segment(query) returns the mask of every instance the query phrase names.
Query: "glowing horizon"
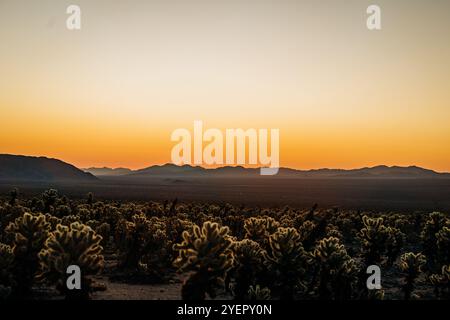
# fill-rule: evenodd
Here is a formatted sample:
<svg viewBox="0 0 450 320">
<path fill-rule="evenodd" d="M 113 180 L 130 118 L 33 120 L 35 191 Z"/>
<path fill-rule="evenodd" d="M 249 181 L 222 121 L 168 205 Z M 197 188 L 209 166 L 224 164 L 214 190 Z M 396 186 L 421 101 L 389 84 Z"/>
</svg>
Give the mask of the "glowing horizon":
<svg viewBox="0 0 450 320">
<path fill-rule="evenodd" d="M 81 168 L 98 167 L 121 167 L 136 169 L 170 162 L 171 132 L 178 128 L 192 129 L 193 120 L 203 120 L 207 128 L 278 128 L 280 132 L 280 166 L 298 169 L 337 168 L 348 169 L 380 165 L 417 166 L 441 172 L 450 172 L 450 43 L 447 38 L 450 27 L 450 2 L 430 3 L 424 0 L 375 1 L 382 9 L 383 27 L 382 31 L 368 31 L 365 25 L 365 8 L 374 1 L 357 0 L 293 1 L 203 1 L 77 0 L 82 10 L 83 25 L 80 31 L 65 30 L 65 9 L 72 1 L 43 0 L 38 3 L 22 0 L 2 0 L 0 4 L 0 101 L 0 153 L 43 156 L 59 159 Z"/>
</svg>

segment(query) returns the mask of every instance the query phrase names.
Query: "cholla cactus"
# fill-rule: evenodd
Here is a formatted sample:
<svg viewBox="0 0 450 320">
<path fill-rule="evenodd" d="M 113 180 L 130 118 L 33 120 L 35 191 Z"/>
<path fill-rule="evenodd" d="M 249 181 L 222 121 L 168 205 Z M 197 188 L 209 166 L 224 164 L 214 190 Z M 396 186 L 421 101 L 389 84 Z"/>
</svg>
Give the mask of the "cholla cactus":
<svg viewBox="0 0 450 320">
<path fill-rule="evenodd" d="M 245 221 L 243 217 L 239 215 L 235 215 L 229 214 L 231 215 L 226 215 L 222 217 L 223 225 L 228 226 L 230 229 L 231 233 L 239 239 L 241 239 L 245 237 L 245 232 L 244 225 Z"/>
<path fill-rule="evenodd" d="M 202 228 L 194 226 L 192 234 L 187 231 L 183 232 L 183 243 L 174 245 L 174 249 L 178 251 L 179 255 L 173 264 L 181 271 L 195 271 L 184 284 L 182 290 L 183 299 L 192 300 L 204 300 L 206 292 L 211 297 L 215 297 L 215 290 L 218 285 L 222 284 L 227 271 L 232 267 L 233 261 L 232 241 L 229 237 L 229 227 L 221 227 L 216 223 L 212 223 L 208 221 L 203 224 Z"/>
<path fill-rule="evenodd" d="M 22 217 L 25 213 L 29 211 L 28 209 L 17 204 L 12 206 L 8 203 L 3 206 L 0 206 L 0 241 L 7 243 L 11 243 L 14 239 L 14 234 L 7 234 L 6 231 L 7 226 L 12 222 L 14 222 L 17 218 Z"/>
<path fill-rule="evenodd" d="M 9 246 L 0 242 L 0 300 L 6 299 L 10 295 L 13 284 L 12 267 L 13 269 L 14 256 L 13 249 Z"/>
<path fill-rule="evenodd" d="M 265 300 L 270 300 L 271 298 L 271 291 L 267 287 L 261 288 L 259 284 L 255 286 L 250 286 L 248 291 L 247 294 L 247 300 L 254 300 L 258 301 Z"/>
<path fill-rule="evenodd" d="M 167 256 L 165 251 L 163 256 L 161 252 L 167 248 L 167 236 L 165 231 L 166 227 L 163 221 L 156 217 L 148 219 L 142 214 L 134 214 L 131 221 L 122 220 L 118 223 L 115 234 L 115 240 L 121 256 L 121 266 L 125 269 L 135 271 L 142 269 L 149 271 L 148 267 L 151 260 L 155 262 L 159 260 L 162 261 Z M 147 256 L 144 263 L 142 260 L 144 256 L 152 253 L 157 259 Z"/>
<path fill-rule="evenodd" d="M 424 254 L 428 257 L 428 263 L 433 267 L 435 263 L 437 258 L 437 233 L 445 226 L 450 227 L 450 220 L 446 219 L 444 214 L 438 212 L 434 212 L 429 215 L 429 217 L 424 226 L 421 233 L 421 237 L 423 245 Z"/>
<path fill-rule="evenodd" d="M 122 218 L 121 215 L 120 211 L 115 207 L 110 205 L 105 205 L 101 210 L 101 214 L 102 220 L 110 225 L 111 230 L 116 230 L 117 225 Z"/>
<path fill-rule="evenodd" d="M 328 225 L 326 229 L 326 238 L 333 237 L 339 239 L 339 241 L 342 241 L 344 238 L 343 234 L 341 232 L 337 226 L 333 225 Z"/>
<path fill-rule="evenodd" d="M 145 274 L 153 277 L 159 280 L 163 280 L 172 261 L 172 257 L 166 232 L 163 224 L 159 228 L 157 224 L 150 222 L 151 224 L 150 234 L 146 242 L 145 253 L 139 261 L 139 269 L 145 272 Z M 154 217 L 152 219 L 156 220 L 158 218 Z"/>
<path fill-rule="evenodd" d="M 450 265 L 445 265 L 443 266 L 442 266 L 440 274 L 434 274 L 429 277 L 430 282 L 435 288 L 435 293 L 437 297 L 438 298 L 447 300 L 450 299 Z"/>
<path fill-rule="evenodd" d="M 58 217 L 63 217 L 68 216 L 72 214 L 72 212 L 71 208 L 67 205 L 58 205 L 57 207 L 56 205 L 53 211 L 53 215 L 54 215 Z"/>
<path fill-rule="evenodd" d="M 91 282 L 88 276 L 97 273 L 102 270 L 104 263 L 104 259 L 102 253 L 103 248 L 99 245 L 103 237 L 97 235 L 90 227 L 74 221 L 70 226 L 57 225 L 57 230 L 51 233 L 45 244 L 45 247 L 39 254 L 41 268 L 40 279 L 46 279 L 51 283 L 55 283 L 60 291 L 66 294 L 66 298 L 88 298 L 89 296 Z M 71 265 L 77 265 L 81 270 L 81 290 L 68 290 L 66 285 L 67 275 L 67 268 Z"/>
<path fill-rule="evenodd" d="M 46 221 L 45 216 L 41 214 L 34 216 L 26 212 L 22 217 L 17 218 L 14 223 L 10 223 L 6 230 L 6 232 L 14 236 L 13 245 L 13 249 L 15 257 L 14 266 L 14 277 L 16 284 L 14 291 L 19 295 L 28 294 L 32 286 L 35 274 L 39 267 L 38 254 L 43 247 L 49 233 L 50 228 L 50 224 Z"/>
<path fill-rule="evenodd" d="M 50 190 L 46 190 L 42 195 L 42 199 L 44 203 L 44 210 L 46 213 L 49 212 L 56 203 L 57 200 L 59 196 L 58 193 L 58 191 L 54 189 L 48 189 Z"/>
<path fill-rule="evenodd" d="M 103 222 L 96 220 L 90 220 L 85 224 L 88 226 L 92 228 L 96 233 L 102 237 L 101 245 L 104 247 L 108 244 L 110 237 L 110 233 L 111 229 L 109 224 L 105 222 L 101 223 Z"/>
<path fill-rule="evenodd" d="M 386 244 L 389 238 L 388 228 L 383 225 L 383 218 L 370 218 L 367 216 L 363 216 L 362 219 L 364 226 L 357 235 L 360 240 L 362 247 L 362 254 L 364 257 L 366 266 L 378 264 L 382 261 L 382 257 L 386 250 Z"/>
<path fill-rule="evenodd" d="M 357 280 L 358 269 L 354 260 L 348 255 L 344 245 L 340 244 L 339 238 L 331 237 L 320 240 L 313 252 L 313 259 L 316 271 L 319 275 L 318 294 L 320 299 L 331 299 L 342 300 L 351 298 L 352 291 Z"/>
<path fill-rule="evenodd" d="M 61 219 L 51 215 L 48 213 L 46 213 L 45 216 L 46 221 L 49 223 L 51 228 L 50 229 L 51 231 L 56 230 L 57 225 L 62 223 L 62 221 Z"/>
<path fill-rule="evenodd" d="M 77 222 L 81 223 L 80 218 L 78 215 L 66 215 L 68 216 L 63 216 L 61 219 L 61 224 L 66 226 L 70 226 L 72 223 Z"/>
<path fill-rule="evenodd" d="M 426 258 L 423 254 L 419 253 L 416 254 L 411 252 L 409 252 L 402 255 L 399 266 L 401 271 L 405 274 L 405 283 L 403 287 L 406 301 L 411 299 L 414 288 L 415 281 L 422 271 L 422 267 L 426 264 Z"/>
<path fill-rule="evenodd" d="M 234 289 L 233 291 L 236 299 L 244 299 L 248 292 L 250 286 L 256 284 L 257 278 L 259 275 L 264 259 L 265 252 L 257 242 L 245 238 L 244 240 L 235 242 L 234 247 L 235 266 L 232 271 L 235 281 Z"/>
<path fill-rule="evenodd" d="M 264 248 L 268 248 L 268 241 L 270 236 L 277 231 L 279 224 L 276 220 L 271 217 L 266 217 L 258 218 L 252 217 L 245 220 L 244 224 L 245 234 L 245 238 L 258 242 Z"/>
<path fill-rule="evenodd" d="M 169 241 L 174 244 L 183 241 L 182 234 L 185 230 L 191 232 L 194 225 L 191 221 L 188 220 L 184 217 L 180 215 L 173 219 L 168 219 L 166 222 L 166 230 Z"/>
<path fill-rule="evenodd" d="M 401 232 L 398 228 L 390 227 L 387 228 L 388 238 L 386 244 L 387 266 L 390 267 L 392 266 L 400 253 L 405 241 L 405 234 Z"/>
<path fill-rule="evenodd" d="M 445 226 L 436 234 L 437 242 L 436 240 L 437 246 L 437 258 L 438 262 L 445 264 L 450 262 L 450 227 Z"/>
<path fill-rule="evenodd" d="M 313 222 L 309 220 L 304 221 L 306 222 L 301 223 L 303 224 L 298 228 L 298 232 L 301 238 L 301 241 L 304 242 L 309 242 L 309 240 L 314 231 L 315 227 L 316 229 L 316 224 Z"/>
<path fill-rule="evenodd" d="M 292 228 L 286 228 L 280 227 L 277 232 L 276 232 L 270 236 L 269 241 L 270 250 L 265 255 L 266 260 L 265 263 L 274 277 L 273 288 L 272 292 L 278 293 L 282 299 L 291 299 L 294 297 L 295 291 L 301 284 L 301 280 L 306 271 L 308 256 L 303 247 L 300 236 L 296 229 Z"/>
</svg>

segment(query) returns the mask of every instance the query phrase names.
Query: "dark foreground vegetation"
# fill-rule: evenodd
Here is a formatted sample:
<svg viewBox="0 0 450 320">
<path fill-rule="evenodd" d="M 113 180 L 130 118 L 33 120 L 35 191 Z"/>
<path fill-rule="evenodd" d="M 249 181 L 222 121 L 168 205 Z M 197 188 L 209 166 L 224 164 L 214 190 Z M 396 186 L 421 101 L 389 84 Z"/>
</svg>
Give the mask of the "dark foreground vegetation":
<svg viewBox="0 0 450 320">
<path fill-rule="evenodd" d="M 96 201 L 91 193 L 83 200 L 71 200 L 52 189 L 36 197 L 24 199 L 14 190 L 0 202 L 0 299 L 89 299 L 99 290 L 108 291 L 108 286 L 97 279 L 104 279 L 113 282 L 153 285 L 182 281 L 179 287 L 182 299 L 244 299 L 251 300 L 274 299 L 449 299 L 450 279 L 450 217 L 448 213 L 387 213 L 341 210 L 337 208 L 319 209 L 316 205 L 309 209 L 281 208 L 266 208 L 196 203 L 148 202 Z M 82 271 L 82 290 L 68 290 L 66 284 L 68 265 L 78 265 Z M 382 290 L 368 290 L 366 268 L 371 265 L 378 265 L 382 271 Z"/>
</svg>

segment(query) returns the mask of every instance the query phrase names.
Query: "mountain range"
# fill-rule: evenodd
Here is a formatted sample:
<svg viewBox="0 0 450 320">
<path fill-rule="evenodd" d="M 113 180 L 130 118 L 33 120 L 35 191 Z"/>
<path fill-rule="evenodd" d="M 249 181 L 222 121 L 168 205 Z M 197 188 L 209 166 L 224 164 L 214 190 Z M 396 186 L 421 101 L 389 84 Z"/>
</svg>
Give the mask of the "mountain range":
<svg viewBox="0 0 450 320">
<path fill-rule="evenodd" d="M 198 166 L 183 165 L 179 166 L 172 164 L 166 164 L 162 165 L 156 165 L 137 170 L 132 170 L 124 168 L 113 169 L 111 168 L 96 168 L 82 169 L 98 177 L 105 176 L 125 176 L 129 178 L 141 178 L 157 176 L 210 177 L 233 177 L 258 176 L 260 171 L 259 168 L 245 168 L 241 166 L 226 166 L 212 169 L 208 169 Z M 280 168 L 279 172 L 277 176 L 283 177 L 310 178 L 450 178 L 450 173 L 441 173 L 431 170 L 415 166 L 407 166 L 409 167 L 379 165 L 379 166 L 345 170 L 346 169 L 328 169 L 328 168 L 308 170 L 300 170 L 288 168 Z"/>
<path fill-rule="evenodd" d="M 179 166 L 173 164 L 155 165 L 137 170 L 133 170 L 126 168 L 95 168 L 79 169 L 72 165 L 57 159 L 5 154 L 0 154 L 0 180 L 59 181 L 67 180 L 82 181 L 93 181 L 107 177 L 125 177 L 129 179 L 137 178 L 156 177 L 246 177 L 259 176 L 259 168 L 245 168 L 241 166 L 226 166 L 218 168 L 209 169 L 198 166 L 183 165 Z M 288 168 L 280 168 L 277 177 L 294 178 L 450 178 L 450 173 L 441 173 L 415 166 L 405 167 L 381 165 L 356 169 L 329 169 L 299 170 Z"/>
</svg>

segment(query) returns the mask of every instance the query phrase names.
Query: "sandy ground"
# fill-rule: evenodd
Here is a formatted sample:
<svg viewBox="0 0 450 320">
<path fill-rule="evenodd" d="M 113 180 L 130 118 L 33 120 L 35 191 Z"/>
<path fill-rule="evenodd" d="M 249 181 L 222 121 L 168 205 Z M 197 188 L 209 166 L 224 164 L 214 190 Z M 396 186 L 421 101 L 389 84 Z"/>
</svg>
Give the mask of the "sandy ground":
<svg viewBox="0 0 450 320">
<path fill-rule="evenodd" d="M 181 300 L 181 283 L 159 284 L 151 284 L 147 285 L 137 284 L 132 284 L 113 282 L 110 281 L 106 278 L 98 278 L 97 281 L 105 284 L 107 288 L 105 291 L 99 291 L 92 294 L 92 299 L 97 300 Z"/>
</svg>

